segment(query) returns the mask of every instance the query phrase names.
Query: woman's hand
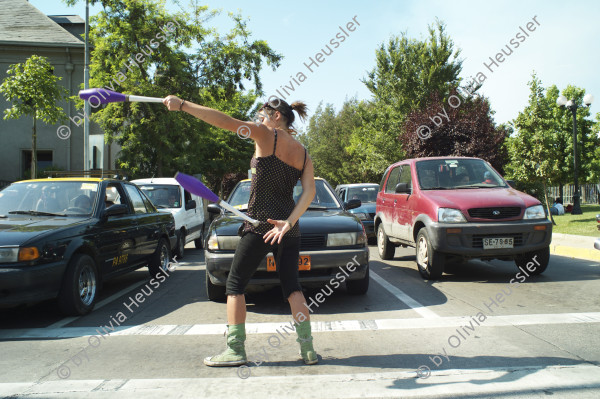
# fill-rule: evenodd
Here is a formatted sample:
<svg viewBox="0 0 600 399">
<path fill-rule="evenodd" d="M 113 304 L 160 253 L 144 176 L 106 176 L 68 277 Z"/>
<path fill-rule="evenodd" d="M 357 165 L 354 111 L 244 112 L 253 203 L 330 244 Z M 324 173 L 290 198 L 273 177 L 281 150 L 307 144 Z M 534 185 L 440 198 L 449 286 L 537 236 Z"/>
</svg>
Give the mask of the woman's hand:
<svg viewBox="0 0 600 399">
<path fill-rule="evenodd" d="M 169 111 L 179 111 L 182 103 L 183 103 L 183 100 L 178 97 L 173 95 L 169 95 L 163 100 L 163 104 L 167 107 Z"/>
<path fill-rule="evenodd" d="M 263 236 L 265 243 L 269 243 L 269 240 L 271 240 L 270 245 L 274 244 L 275 242 L 280 243 L 285 233 L 287 233 L 291 228 L 291 226 L 287 220 L 279 220 L 267 219 L 267 222 L 275 226 Z"/>
</svg>

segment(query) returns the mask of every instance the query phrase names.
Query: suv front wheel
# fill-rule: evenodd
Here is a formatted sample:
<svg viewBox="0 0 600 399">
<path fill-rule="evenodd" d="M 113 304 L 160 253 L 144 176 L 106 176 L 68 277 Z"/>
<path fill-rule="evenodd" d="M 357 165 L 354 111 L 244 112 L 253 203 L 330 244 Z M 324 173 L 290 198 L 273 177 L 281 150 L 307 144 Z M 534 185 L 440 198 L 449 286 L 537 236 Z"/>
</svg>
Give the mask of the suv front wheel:
<svg viewBox="0 0 600 399">
<path fill-rule="evenodd" d="M 395 252 L 395 246 L 391 243 L 386 234 L 383 228 L 383 224 L 379 224 L 377 231 L 377 243 L 378 251 L 379 255 L 382 260 L 389 260 L 393 259 Z"/>
<path fill-rule="evenodd" d="M 538 275 L 544 272 L 548 265 L 550 257 L 550 249 L 551 248 L 547 247 L 540 250 L 535 251 L 516 256 L 515 261 L 516 266 L 528 271 L 533 275 Z M 533 264 L 534 270 L 532 271 L 527 268 L 527 264 Z"/>
<path fill-rule="evenodd" d="M 422 277 L 429 280 L 434 280 L 439 279 L 442 275 L 444 270 L 445 256 L 437 251 L 434 250 L 427 233 L 426 229 L 422 228 L 417 235 L 416 246 L 416 259 L 419 271 Z"/>
</svg>

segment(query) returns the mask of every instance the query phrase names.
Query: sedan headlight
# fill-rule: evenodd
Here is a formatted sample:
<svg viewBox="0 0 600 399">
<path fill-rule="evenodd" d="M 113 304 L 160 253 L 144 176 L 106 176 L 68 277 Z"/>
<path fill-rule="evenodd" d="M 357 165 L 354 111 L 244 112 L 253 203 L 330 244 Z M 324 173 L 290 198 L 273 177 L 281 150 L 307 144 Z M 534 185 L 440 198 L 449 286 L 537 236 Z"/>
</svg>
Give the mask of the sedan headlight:
<svg viewBox="0 0 600 399">
<path fill-rule="evenodd" d="M 19 248 L 17 247 L 1 247 L 0 250 L 0 263 L 14 263 L 18 261 Z"/>
<path fill-rule="evenodd" d="M 241 237 L 237 236 L 219 236 L 218 239 L 218 243 L 219 249 L 224 250 L 235 250 L 241 238 Z"/>
<path fill-rule="evenodd" d="M 363 213 L 359 212 L 360 213 L 353 213 L 361 220 L 369 220 L 369 217 L 367 213 Z"/>
<path fill-rule="evenodd" d="M 38 259 L 41 256 L 37 247 L 0 247 L 0 263 L 11 263 L 31 261 Z"/>
<path fill-rule="evenodd" d="M 332 233 L 328 234 L 327 239 L 327 246 L 347 246 L 356 245 L 357 241 L 357 237 L 358 233 L 356 232 L 349 232 L 347 233 Z"/>
<path fill-rule="evenodd" d="M 542 205 L 536 205 L 527 208 L 524 214 L 524 219 L 545 219 L 546 217 L 544 209 Z"/>
<path fill-rule="evenodd" d="M 448 223 L 463 223 L 467 221 L 464 216 L 460 210 L 449 208 L 438 208 L 438 221 Z"/>
<path fill-rule="evenodd" d="M 207 249 L 212 250 L 218 250 L 219 248 L 219 244 L 217 236 L 215 231 L 213 231 L 208 240 L 208 242 Z"/>
</svg>

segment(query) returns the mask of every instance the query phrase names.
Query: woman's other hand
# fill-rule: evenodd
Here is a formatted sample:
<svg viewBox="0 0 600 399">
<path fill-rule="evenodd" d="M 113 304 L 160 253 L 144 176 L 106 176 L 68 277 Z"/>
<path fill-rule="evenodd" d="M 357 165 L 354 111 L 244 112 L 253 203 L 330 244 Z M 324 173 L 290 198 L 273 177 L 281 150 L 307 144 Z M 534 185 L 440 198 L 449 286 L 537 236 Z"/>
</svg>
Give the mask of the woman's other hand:
<svg viewBox="0 0 600 399">
<path fill-rule="evenodd" d="M 272 224 L 275 226 L 263 236 L 265 243 L 269 243 L 269 240 L 271 240 L 270 244 L 274 244 L 275 242 L 280 243 L 284 234 L 288 232 L 291 228 L 289 222 L 285 220 L 279 220 L 267 219 L 267 222 Z"/>
</svg>

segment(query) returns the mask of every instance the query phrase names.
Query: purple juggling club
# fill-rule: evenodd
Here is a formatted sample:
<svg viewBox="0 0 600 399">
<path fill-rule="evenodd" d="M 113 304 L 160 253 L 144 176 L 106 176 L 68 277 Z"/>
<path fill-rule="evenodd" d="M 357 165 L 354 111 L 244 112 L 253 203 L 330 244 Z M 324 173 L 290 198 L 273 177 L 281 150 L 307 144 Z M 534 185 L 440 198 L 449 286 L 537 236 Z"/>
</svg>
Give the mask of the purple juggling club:
<svg viewBox="0 0 600 399">
<path fill-rule="evenodd" d="M 248 216 L 221 199 L 200 181 L 194 177 L 180 172 L 175 175 L 175 179 L 189 192 L 199 196 L 209 201 L 217 203 L 218 205 L 239 216 L 256 227 L 259 225 L 259 221 Z"/>
<path fill-rule="evenodd" d="M 98 102 L 98 105 L 114 102 L 139 102 L 162 103 L 163 98 L 132 95 L 128 95 L 102 88 L 92 88 L 79 91 L 79 98 L 89 101 L 90 103 L 94 102 Z"/>
</svg>

